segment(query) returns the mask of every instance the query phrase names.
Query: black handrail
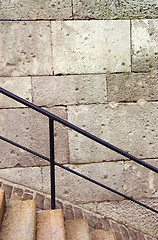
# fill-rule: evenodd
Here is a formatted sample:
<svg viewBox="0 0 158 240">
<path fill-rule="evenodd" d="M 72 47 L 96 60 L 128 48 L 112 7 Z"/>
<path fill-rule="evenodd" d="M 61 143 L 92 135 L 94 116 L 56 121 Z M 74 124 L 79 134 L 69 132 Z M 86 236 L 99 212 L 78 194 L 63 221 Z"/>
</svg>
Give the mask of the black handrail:
<svg viewBox="0 0 158 240">
<path fill-rule="evenodd" d="M 54 120 L 66 126 L 87 137 L 99 143 L 104 146 L 105 146 L 118 153 L 134 161 L 155 172 L 158 173 L 158 168 L 155 167 L 149 164 L 118 148 L 93 135 L 74 125 L 43 109 L 29 102 L 10 92 L 2 88 L 0 88 L 0 92 L 9 97 L 35 110 L 43 114 L 48 117 L 49 117 L 49 121 L 50 143 L 50 159 L 29 149 L 14 142 L 1 136 L 0 135 L 0 139 L 14 145 L 14 146 L 18 147 L 50 162 L 51 170 L 51 208 L 54 209 L 55 207 L 55 170 L 54 166 L 56 165 L 70 172 L 98 185 L 119 195 L 140 205 L 154 212 L 158 213 L 158 211 L 138 201 L 119 192 L 100 183 L 88 177 L 77 172 L 58 163 L 54 161 Z"/>
</svg>

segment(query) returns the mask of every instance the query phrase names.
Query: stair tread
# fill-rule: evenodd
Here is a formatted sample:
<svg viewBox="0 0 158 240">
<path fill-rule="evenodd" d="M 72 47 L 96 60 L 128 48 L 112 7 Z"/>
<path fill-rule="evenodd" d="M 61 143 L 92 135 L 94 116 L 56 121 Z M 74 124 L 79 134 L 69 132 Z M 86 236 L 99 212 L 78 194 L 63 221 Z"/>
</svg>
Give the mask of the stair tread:
<svg viewBox="0 0 158 240">
<path fill-rule="evenodd" d="M 4 210 L 5 198 L 5 194 L 4 190 L 0 190 L 0 224 L 1 224 L 3 216 Z"/>
<path fill-rule="evenodd" d="M 105 231 L 101 229 L 97 229 L 99 230 L 95 230 L 90 233 L 91 237 L 92 240 L 116 240 L 115 236 L 112 231 L 113 230 Z"/>
<path fill-rule="evenodd" d="M 18 201 L 10 201 L 6 206 L 6 208 L 3 219 L 0 232 L 0 239 L 7 240 L 22 240 L 20 239 L 26 240 L 24 239 L 30 240 L 34 240 L 35 238 L 35 234 L 36 214 L 36 208 L 35 201 L 33 200 L 20 201 L 16 200 Z"/>
<path fill-rule="evenodd" d="M 75 219 L 77 220 L 69 220 L 65 221 L 65 225 L 66 239 L 69 240 L 89 240 L 91 239 L 89 233 L 89 228 L 87 220 L 79 219 Z"/>
<path fill-rule="evenodd" d="M 58 210 L 48 210 L 42 211 L 37 214 L 37 240 L 58 240 L 65 240 L 65 234 L 64 225 L 63 214 L 61 209 L 56 209 Z"/>
</svg>

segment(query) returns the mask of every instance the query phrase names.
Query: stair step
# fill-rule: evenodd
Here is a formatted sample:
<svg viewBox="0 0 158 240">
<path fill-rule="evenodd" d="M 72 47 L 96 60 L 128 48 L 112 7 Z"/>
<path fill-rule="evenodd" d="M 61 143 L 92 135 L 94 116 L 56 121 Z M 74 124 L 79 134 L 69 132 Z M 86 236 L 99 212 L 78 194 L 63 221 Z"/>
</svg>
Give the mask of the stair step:
<svg viewBox="0 0 158 240">
<path fill-rule="evenodd" d="M 0 224 L 1 224 L 3 216 L 4 210 L 5 198 L 5 194 L 4 190 L 0 190 Z"/>
<path fill-rule="evenodd" d="M 95 230 L 90 233 L 91 237 L 92 240 L 116 240 L 115 236 L 111 230 L 107 231 L 106 231 L 99 229 L 97 230 Z"/>
<path fill-rule="evenodd" d="M 35 240 L 36 220 L 36 210 L 35 201 L 33 200 L 27 200 L 25 201 L 10 201 L 6 206 L 6 207 L 2 223 L 0 234 L 0 239 L 7 240 Z"/>
<path fill-rule="evenodd" d="M 89 229 L 88 222 L 86 220 L 80 219 L 76 219 L 78 220 L 69 220 L 65 221 L 65 225 L 66 239 L 69 240 L 89 240 L 91 239 L 89 233 Z"/>
<path fill-rule="evenodd" d="M 37 240 L 65 240 L 65 234 L 64 225 L 63 214 L 61 209 L 57 209 L 59 210 L 48 210 L 42 211 L 37 214 Z"/>
</svg>

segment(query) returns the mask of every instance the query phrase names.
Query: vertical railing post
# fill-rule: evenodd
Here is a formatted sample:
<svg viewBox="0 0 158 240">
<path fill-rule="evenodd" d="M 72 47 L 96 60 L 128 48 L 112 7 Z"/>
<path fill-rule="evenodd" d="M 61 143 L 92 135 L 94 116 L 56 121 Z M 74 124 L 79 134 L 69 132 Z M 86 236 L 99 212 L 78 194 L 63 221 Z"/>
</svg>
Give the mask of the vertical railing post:
<svg viewBox="0 0 158 240">
<path fill-rule="evenodd" d="M 50 170 L 51 186 L 51 209 L 55 209 L 55 171 L 54 156 L 54 119 L 50 117 L 49 118 L 49 130 L 50 146 L 50 159 L 51 161 L 50 166 Z"/>
</svg>

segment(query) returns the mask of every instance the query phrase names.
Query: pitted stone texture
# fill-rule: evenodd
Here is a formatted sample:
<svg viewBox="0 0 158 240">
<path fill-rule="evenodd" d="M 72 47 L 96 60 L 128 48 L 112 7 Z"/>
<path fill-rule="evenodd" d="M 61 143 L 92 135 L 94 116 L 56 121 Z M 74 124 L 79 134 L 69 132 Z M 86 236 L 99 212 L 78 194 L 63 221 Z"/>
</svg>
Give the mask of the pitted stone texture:
<svg viewBox="0 0 158 240">
<path fill-rule="evenodd" d="M 49 157 L 49 121 L 48 117 L 44 116 L 37 112 L 33 110 L 25 108 L 26 109 L 0 109 L 0 127 L 1 135 L 30 149 L 47 157 Z M 49 164 L 47 161 L 37 157 L 21 149 L 15 147 L 5 142 L 1 141 L 0 148 L 1 155 L 1 159 L 0 168 L 20 166 L 28 166 L 45 165 Z M 68 130 L 62 125 L 55 122 L 55 158 L 57 162 L 64 163 L 68 163 Z M 65 107 L 55 107 L 47 109 L 47 110 L 67 120 L 67 115 Z"/>
<path fill-rule="evenodd" d="M 0 40 L 0 76 L 17 76 L 40 75 L 50 75 L 52 72 L 51 47 L 50 34 L 50 23 L 42 21 L 38 22 L 26 21 L 17 22 L 5 21 L 0 22 L 0 31 L 1 35 Z"/>
<path fill-rule="evenodd" d="M 99 203 L 97 203 L 97 212 L 103 215 L 108 218 L 113 219 L 113 220 L 121 223 L 143 232 L 144 233 L 149 234 L 154 237 L 158 237 L 158 230 L 157 213 L 155 213 L 140 206 L 130 201 L 125 200 L 123 201 L 114 201 Z M 142 199 L 139 201 L 147 205 L 156 209 L 158 209 L 157 199 Z M 81 206 L 88 209 L 88 204 L 83 206 Z"/>
<path fill-rule="evenodd" d="M 32 102 L 31 87 L 31 78 L 29 77 L 4 77 L 0 77 L 0 86 L 5 89 L 19 96 L 20 97 L 24 98 L 24 99 L 29 101 Z M 25 107 L 25 105 L 19 103 L 6 96 L 2 94 L 0 94 L 0 108 L 20 107 Z"/>
<path fill-rule="evenodd" d="M 77 204 L 81 203 L 110 200 L 119 200 L 123 198 L 119 196 L 86 180 L 79 177 L 63 169 L 56 167 L 56 193 L 58 197 Z M 125 192 L 122 187 L 124 183 L 122 175 L 123 173 L 123 162 L 121 161 L 116 163 L 98 163 L 75 165 L 66 165 L 67 167 L 72 169 L 88 177 L 100 182 L 105 185 L 110 187 L 123 193 Z M 43 191 L 50 194 L 50 188 L 49 167 L 42 167 L 43 185 Z"/>
<path fill-rule="evenodd" d="M 41 191 L 42 191 L 43 187 L 42 187 L 43 185 L 41 169 L 41 167 L 29 167 L 27 168 L 16 168 L 0 169 L 0 176 L 1 178 L 6 180 L 12 182 L 34 189 Z"/>
<path fill-rule="evenodd" d="M 141 98 L 147 100 L 157 100 L 158 92 L 158 71 L 154 70 L 149 73 L 142 73 L 122 74 L 113 74 L 108 77 L 107 76 L 108 96 L 108 100 L 109 102 L 116 101 L 114 102 L 129 101 L 137 101 Z"/>
<path fill-rule="evenodd" d="M 157 192 L 158 186 L 158 174 L 142 166 L 141 166 L 138 164 L 131 161 L 128 161 L 124 163 L 123 170 L 123 176 L 122 176 L 124 180 L 123 188 L 127 195 L 131 197 L 139 199 L 142 198 L 153 198 L 157 199 L 158 197 L 158 190 Z M 149 164 L 158 168 L 158 159 L 156 159 L 152 160 L 144 161 L 147 162 Z M 141 192 L 140 190 L 141 188 Z"/>
<path fill-rule="evenodd" d="M 132 154 L 137 157 L 142 158 L 157 158 L 158 156 L 157 148 L 158 138 L 158 125 L 157 121 L 158 115 L 158 103 L 148 103 L 141 99 L 136 103 L 124 104 L 120 104 L 113 102 L 108 103 L 110 104 L 91 105 L 69 106 L 68 109 L 68 121 L 80 127 L 102 139 Z M 69 133 L 70 157 L 70 163 L 93 162 L 98 162 L 114 160 L 124 159 L 124 157 L 98 144 L 82 135 L 70 130 Z"/>
<path fill-rule="evenodd" d="M 11 1 L 7 0 L 3 0 L 1 1 L 0 12 L 0 20 L 24 20 L 49 19 L 66 19 L 71 18 L 72 14 L 72 5 L 71 0 L 61 0 L 57 1 L 53 0 L 48 0 L 42 1 L 44 0 L 36 1 L 28 0 L 22 1 L 24 0 Z"/>
<path fill-rule="evenodd" d="M 124 163 L 123 161 L 118 162 L 95 163 L 87 164 L 82 164 L 78 166 L 68 165 L 66 166 L 101 183 L 131 197 L 139 199 L 144 198 L 153 198 L 157 199 L 158 195 L 157 191 L 158 185 L 158 178 L 156 174 L 135 163 L 135 164 L 130 161 Z M 100 187 L 67 172 L 64 170 L 57 168 L 56 174 L 56 178 L 57 194 L 59 198 L 63 198 L 77 203 L 84 202 L 88 202 L 112 200 L 119 200 L 123 198 L 105 189 L 100 188 Z M 43 180 L 44 192 L 50 193 L 49 172 L 49 167 L 42 167 L 43 176 Z M 158 160 L 148 160 L 146 162 L 158 168 Z"/>
<path fill-rule="evenodd" d="M 106 75 L 81 75 L 79 76 L 66 76 L 34 77 L 32 80 L 33 92 L 33 96 L 34 104 L 42 106 L 65 105 L 79 104 L 98 103 L 105 103 L 107 100 L 106 77 Z"/>
<path fill-rule="evenodd" d="M 152 69 L 157 69 L 158 63 L 158 19 L 150 20 L 145 19 L 143 20 L 132 20 L 132 46 L 133 50 L 132 61 L 132 70 L 136 72 L 140 72 L 142 71 L 146 72 L 151 70 Z"/>
<path fill-rule="evenodd" d="M 151 1 L 145 0 L 140 1 L 126 0 L 119 0 L 115 1 L 107 0 L 74 0 L 73 11 L 74 9 L 74 16 L 76 19 L 79 18 L 87 19 L 91 18 L 100 19 L 125 19 L 146 18 L 157 18 L 158 16 L 158 4 L 157 0 L 149 0 Z"/>
<path fill-rule="evenodd" d="M 129 72 L 130 70 L 131 59 L 130 54 L 130 21 L 119 20 L 117 21 L 76 21 L 56 22 L 52 22 L 52 28 L 53 52 L 54 74 L 77 74 L 96 73 L 117 72 Z"/>
</svg>

